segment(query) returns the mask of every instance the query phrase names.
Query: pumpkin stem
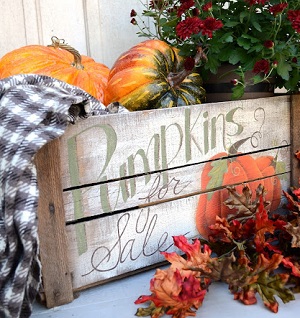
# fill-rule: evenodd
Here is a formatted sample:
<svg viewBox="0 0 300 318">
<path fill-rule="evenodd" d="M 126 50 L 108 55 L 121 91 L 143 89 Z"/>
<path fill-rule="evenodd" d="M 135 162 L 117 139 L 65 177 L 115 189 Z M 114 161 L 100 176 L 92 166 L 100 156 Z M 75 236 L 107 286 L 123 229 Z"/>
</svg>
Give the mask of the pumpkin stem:
<svg viewBox="0 0 300 318">
<path fill-rule="evenodd" d="M 183 70 L 177 73 L 169 73 L 167 80 L 169 83 L 171 87 L 177 87 L 182 83 L 185 78 L 193 72 L 193 67 L 192 69 L 188 69 L 184 68 Z M 203 50 L 201 46 L 198 46 L 197 51 L 197 52 L 194 57 L 194 65 L 197 65 L 201 59 L 206 60 L 207 60 L 207 57 Z"/>
<path fill-rule="evenodd" d="M 50 46 L 48 47 L 60 48 L 65 50 L 72 54 L 74 58 L 74 60 L 72 64 L 72 66 L 79 70 L 85 69 L 84 68 L 84 67 L 81 63 L 81 56 L 79 52 L 75 49 L 66 43 L 65 42 L 63 39 L 59 39 L 55 36 L 54 36 L 51 38 L 52 44 L 47 46 Z"/>
</svg>

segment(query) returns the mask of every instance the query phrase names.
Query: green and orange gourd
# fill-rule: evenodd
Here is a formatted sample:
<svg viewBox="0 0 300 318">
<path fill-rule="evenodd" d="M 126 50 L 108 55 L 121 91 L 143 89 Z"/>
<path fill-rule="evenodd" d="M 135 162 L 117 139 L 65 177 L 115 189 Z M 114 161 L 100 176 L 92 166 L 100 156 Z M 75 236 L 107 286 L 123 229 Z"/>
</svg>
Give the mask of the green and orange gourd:
<svg viewBox="0 0 300 318">
<path fill-rule="evenodd" d="M 188 71 L 184 68 L 184 58 L 180 56 L 177 49 L 160 40 L 153 39 L 144 41 L 134 46 L 122 54 L 115 62 L 110 71 L 105 96 L 105 105 L 115 102 L 119 102 L 126 108 L 131 111 L 148 109 L 163 108 L 199 104 L 204 97 L 205 91 L 201 86 L 202 80 L 199 74 Z"/>
</svg>

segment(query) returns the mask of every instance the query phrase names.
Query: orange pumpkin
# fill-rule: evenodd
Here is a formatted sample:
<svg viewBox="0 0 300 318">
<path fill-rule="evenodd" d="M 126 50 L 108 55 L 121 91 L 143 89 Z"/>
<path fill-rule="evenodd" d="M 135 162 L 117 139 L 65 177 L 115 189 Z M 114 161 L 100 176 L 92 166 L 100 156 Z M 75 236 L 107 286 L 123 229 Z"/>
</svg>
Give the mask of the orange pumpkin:
<svg viewBox="0 0 300 318">
<path fill-rule="evenodd" d="M 105 104 L 107 105 L 113 102 L 118 102 L 131 111 L 138 110 L 181 106 L 201 103 L 205 92 L 202 86 L 202 79 L 198 73 L 193 73 L 184 69 L 184 63 L 185 59 L 178 54 L 178 50 L 159 40 L 147 40 L 134 46 L 120 56 L 113 65 L 110 71 L 105 97 Z"/>
<path fill-rule="evenodd" d="M 215 160 L 216 159 L 229 156 L 227 153 L 220 153 L 215 156 L 205 165 L 201 175 L 201 189 L 205 190 L 211 187 L 222 186 L 233 184 L 239 184 L 236 188 L 240 194 L 243 187 L 242 183 L 248 180 L 256 180 L 247 184 L 255 197 L 255 192 L 260 183 L 267 191 L 265 199 L 271 202 L 270 210 L 272 211 L 277 209 L 280 203 L 281 197 L 281 186 L 280 179 L 275 175 L 275 159 L 271 156 L 265 156 L 254 158 L 250 155 L 242 155 L 225 161 Z M 215 223 L 217 215 L 225 218 L 234 212 L 223 203 L 229 197 L 227 188 L 210 193 L 201 194 L 199 199 L 196 214 L 196 223 L 198 231 L 204 238 L 208 238 L 210 233 L 209 226 Z M 220 180 L 220 172 L 222 179 L 222 184 L 214 184 L 213 179 L 215 174 L 219 174 L 215 180 Z"/>
<path fill-rule="evenodd" d="M 104 102 L 104 93 L 107 83 L 109 68 L 103 64 L 97 63 L 91 58 L 86 56 L 82 56 L 74 49 L 55 37 L 52 37 L 52 46 L 33 45 L 25 46 L 10 52 L 3 56 L 0 61 L 0 79 L 19 74 L 27 74 L 31 73 L 50 76 L 57 79 L 79 87 L 87 92 L 102 102 Z"/>
</svg>

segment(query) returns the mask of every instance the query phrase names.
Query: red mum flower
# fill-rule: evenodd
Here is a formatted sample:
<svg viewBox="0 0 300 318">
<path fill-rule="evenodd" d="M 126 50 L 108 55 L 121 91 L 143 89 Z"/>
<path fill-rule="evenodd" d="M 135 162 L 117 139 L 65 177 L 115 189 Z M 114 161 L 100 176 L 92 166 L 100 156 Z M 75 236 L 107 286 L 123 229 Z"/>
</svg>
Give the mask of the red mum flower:
<svg viewBox="0 0 300 318">
<path fill-rule="evenodd" d="M 269 11 L 275 16 L 283 11 L 288 5 L 287 3 L 279 3 L 281 4 L 277 4 L 270 7 Z"/>
<path fill-rule="evenodd" d="M 270 70 L 270 66 L 268 61 L 263 59 L 258 61 L 257 61 L 254 66 L 253 71 L 256 75 L 257 74 L 261 72 L 265 73 L 263 74 L 268 74 L 269 70 Z"/>
<path fill-rule="evenodd" d="M 192 11 L 192 15 L 194 16 L 198 16 L 200 14 L 200 10 L 197 8 L 193 8 Z"/>
<path fill-rule="evenodd" d="M 267 0 L 245 0 L 251 5 L 257 5 L 255 4 L 260 5 L 264 5 L 265 4 Z"/>
<path fill-rule="evenodd" d="M 211 17 L 207 17 L 203 22 L 203 27 L 202 31 L 201 31 L 203 35 L 207 35 L 210 38 L 212 38 L 213 32 L 223 27 L 223 23 L 221 21 Z"/>
<path fill-rule="evenodd" d="M 195 4 L 194 0 L 181 0 L 181 4 L 178 9 L 177 13 L 177 17 L 178 15 L 179 17 L 186 11 L 195 5 Z"/>
<path fill-rule="evenodd" d="M 287 15 L 290 22 L 291 22 L 293 29 L 295 29 L 296 32 L 300 33 L 300 10 L 289 10 Z"/>
<path fill-rule="evenodd" d="M 274 42 L 270 40 L 268 40 L 264 42 L 264 46 L 269 49 L 273 48 L 274 46 Z"/>
<path fill-rule="evenodd" d="M 206 11 L 211 11 L 212 9 L 212 2 L 210 2 L 206 3 L 206 4 L 202 6 L 202 10 L 208 12 Z"/>
<path fill-rule="evenodd" d="M 203 24 L 203 21 L 197 17 L 189 17 L 178 23 L 178 24 L 176 27 L 176 32 L 177 36 L 183 40 L 187 39 L 187 38 L 191 37 L 192 34 L 196 34 L 199 33 L 202 28 Z"/>
</svg>

